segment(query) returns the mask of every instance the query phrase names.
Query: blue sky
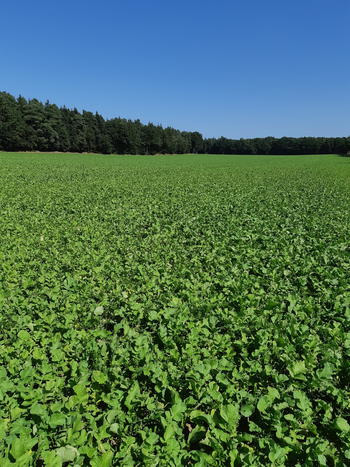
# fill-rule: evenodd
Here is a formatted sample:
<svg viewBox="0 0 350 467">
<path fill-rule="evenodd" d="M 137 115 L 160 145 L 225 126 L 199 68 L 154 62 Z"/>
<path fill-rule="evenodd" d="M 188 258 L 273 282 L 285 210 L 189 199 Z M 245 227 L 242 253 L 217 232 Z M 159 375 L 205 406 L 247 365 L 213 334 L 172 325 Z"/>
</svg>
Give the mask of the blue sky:
<svg viewBox="0 0 350 467">
<path fill-rule="evenodd" d="M 35 97 L 62 105 L 99 112 L 107 118 L 118 116 L 168 125 L 185 130 L 198 130 L 208 137 L 224 135 L 231 138 L 274 136 L 344 136 L 350 134 L 350 0 L 145 0 L 141 1 L 99 0 L 34 0 L 30 1 L 2 0 L 1 6 L 0 49 L 0 89 L 28 98 Z"/>
</svg>

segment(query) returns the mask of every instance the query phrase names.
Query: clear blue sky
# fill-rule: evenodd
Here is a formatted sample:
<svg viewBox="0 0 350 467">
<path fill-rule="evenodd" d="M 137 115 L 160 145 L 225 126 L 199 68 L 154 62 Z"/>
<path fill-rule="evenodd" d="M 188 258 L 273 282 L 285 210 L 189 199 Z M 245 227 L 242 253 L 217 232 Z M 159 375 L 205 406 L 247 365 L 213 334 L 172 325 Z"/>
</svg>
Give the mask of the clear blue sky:
<svg viewBox="0 0 350 467">
<path fill-rule="evenodd" d="M 199 130 L 206 136 L 249 137 L 278 136 L 344 136 L 350 134 L 350 0 L 128 0 L 31 0 L 2 0 L 1 6 L 0 49 L 0 89 L 28 98 L 35 97 L 62 105 L 99 112 L 107 118 L 117 116 L 170 125 L 183 130 Z"/>
</svg>

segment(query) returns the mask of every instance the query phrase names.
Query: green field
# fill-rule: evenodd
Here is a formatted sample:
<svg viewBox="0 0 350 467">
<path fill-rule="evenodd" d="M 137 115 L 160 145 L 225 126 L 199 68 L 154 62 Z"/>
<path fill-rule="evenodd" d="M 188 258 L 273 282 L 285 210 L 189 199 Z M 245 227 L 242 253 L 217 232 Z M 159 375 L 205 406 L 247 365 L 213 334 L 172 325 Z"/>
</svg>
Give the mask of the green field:
<svg viewBox="0 0 350 467">
<path fill-rule="evenodd" d="M 332 155 L 312 156 L 122 156 L 0 153 L 0 466 L 123 465 L 175 466 L 350 465 L 350 159 Z"/>
</svg>

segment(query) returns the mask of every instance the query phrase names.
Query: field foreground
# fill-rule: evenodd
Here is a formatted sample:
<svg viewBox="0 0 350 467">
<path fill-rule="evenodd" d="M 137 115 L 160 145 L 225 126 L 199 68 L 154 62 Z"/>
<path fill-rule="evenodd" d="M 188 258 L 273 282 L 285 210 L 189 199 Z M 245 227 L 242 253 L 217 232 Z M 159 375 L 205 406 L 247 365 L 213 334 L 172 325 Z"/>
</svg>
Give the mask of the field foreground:
<svg viewBox="0 0 350 467">
<path fill-rule="evenodd" d="M 214 465 L 350 465 L 350 159 L 333 156 L 127 156 L 12 154 L 0 153 L 0 465 L 31 466 L 91 465 L 97 467 L 113 465 Z"/>
</svg>

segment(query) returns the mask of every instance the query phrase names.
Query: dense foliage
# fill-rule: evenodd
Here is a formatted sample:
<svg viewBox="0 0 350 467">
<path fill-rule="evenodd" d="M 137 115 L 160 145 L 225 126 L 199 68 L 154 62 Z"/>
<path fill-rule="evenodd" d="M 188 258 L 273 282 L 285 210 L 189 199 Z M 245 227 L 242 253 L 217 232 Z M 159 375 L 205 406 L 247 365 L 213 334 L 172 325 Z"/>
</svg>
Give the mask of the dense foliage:
<svg viewBox="0 0 350 467">
<path fill-rule="evenodd" d="M 102 467 L 112 465 L 303 465 L 348 465 L 350 461 L 350 266 L 349 233 L 350 160 L 336 156 L 272 157 L 219 156 L 135 157 L 71 155 L 0 154 L 0 332 L 0 466 L 59 465 L 64 463 Z"/>
<path fill-rule="evenodd" d="M 16 98 L 6 92 L 0 92 L 0 150 L 15 151 L 19 150 L 30 151 L 93 152 L 124 154 L 169 154 L 192 153 L 229 154 L 310 154 L 347 153 L 350 149 L 350 138 L 272 138 L 274 137 L 235 140 L 224 138 L 204 139 L 199 132 L 186 132 L 150 123 L 146 125 L 137 120 L 133 121 L 120 118 L 105 120 L 101 115 L 75 109 L 60 108 L 48 102 L 44 104 L 35 99 L 27 100 L 22 97 Z"/>
</svg>

